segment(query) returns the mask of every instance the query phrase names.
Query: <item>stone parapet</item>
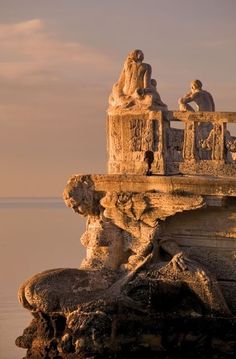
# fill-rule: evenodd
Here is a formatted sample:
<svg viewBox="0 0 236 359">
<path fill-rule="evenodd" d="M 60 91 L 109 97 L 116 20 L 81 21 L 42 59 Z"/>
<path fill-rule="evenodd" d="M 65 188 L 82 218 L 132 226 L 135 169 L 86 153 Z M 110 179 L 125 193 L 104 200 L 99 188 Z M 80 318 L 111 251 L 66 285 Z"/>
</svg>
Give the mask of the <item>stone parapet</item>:
<svg viewBox="0 0 236 359">
<path fill-rule="evenodd" d="M 235 160 L 236 146 L 236 137 L 232 136 L 227 127 L 228 123 L 236 123 L 236 113 L 230 112 L 198 112 L 198 113 L 175 111 L 142 111 L 144 112 L 122 110 L 116 113 L 109 112 L 107 126 L 108 152 L 108 173 L 113 174 L 160 174 L 164 175 L 181 174 L 198 174 L 218 176 L 236 176 L 236 164 Z M 184 123 L 184 129 L 172 128 L 173 121 L 178 121 Z"/>
</svg>

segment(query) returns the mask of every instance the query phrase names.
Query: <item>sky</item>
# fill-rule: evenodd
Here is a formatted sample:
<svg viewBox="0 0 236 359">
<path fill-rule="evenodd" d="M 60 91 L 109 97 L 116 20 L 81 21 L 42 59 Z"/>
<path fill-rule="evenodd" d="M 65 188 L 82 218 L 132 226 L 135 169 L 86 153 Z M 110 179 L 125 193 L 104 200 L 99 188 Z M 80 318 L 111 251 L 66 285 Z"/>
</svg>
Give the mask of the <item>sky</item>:
<svg viewBox="0 0 236 359">
<path fill-rule="evenodd" d="M 198 78 L 203 82 L 204 88 L 211 92 L 215 100 L 217 111 L 236 111 L 236 73 L 235 69 L 236 47 L 236 0 L 230 0 L 99 0 L 0 0 L 0 197 L 49 196 L 61 196 L 69 176 L 78 173 L 103 173 L 107 172 L 106 133 L 106 113 L 108 98 L 113 84 L 118 78 L 128 52 L 136 48 L 141 49 L 144 53 L 146 62 L 152 65 L 153 77 L 157 79 L 159 91 L 163 100 L 171 110 L 177 109 L 177 99 L 188 91 L 191 80 Z"/>
</svg>

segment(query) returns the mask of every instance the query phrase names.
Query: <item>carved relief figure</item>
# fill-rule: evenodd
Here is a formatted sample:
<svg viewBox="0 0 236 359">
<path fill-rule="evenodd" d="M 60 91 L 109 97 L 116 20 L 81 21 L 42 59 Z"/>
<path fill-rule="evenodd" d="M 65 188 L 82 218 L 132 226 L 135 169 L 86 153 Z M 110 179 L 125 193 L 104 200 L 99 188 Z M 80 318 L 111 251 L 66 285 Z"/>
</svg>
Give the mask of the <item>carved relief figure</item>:
<svg viewBox="0 0 236 359">
<path fill-rule="evenodd" d="M 172 215 L 178 211 L 190 210 L 190 208 L 200 208 L 204 206 L 204 200 L 199 196 L 194 196 L 176 195 L 156 193 L 137 193 L 127 192 L 123 193 L 107 192 L 105 197 L 101 198 L 101 205 L 105 208 L 104 217 L 110 219 L 113 224 L 127 232 L 131 235 L 129 245 L 131 255 L 127 259 L 127 263 L 123 264 L 122 268 L 129 271 L 127 277 L 132 276 L 143 267 L 148 268 L 148 264 L 158 272 L 160 276 L 164 276 L 166 280 L 179 280 L 188 283 L 189 287 L 193 290 L 207 307 L 214 311 L 228 314 L 229 310 L 216 280 L 212 274 L 204 267 L 187 256 L 179 246 L 177 242 L 167 235 L 165 219 Z M 167 260 L 163 258 L 161 252 L 165 253 L 170 256 Z"/>
<path fill-rule="evenodd" d="M 202 82 L 199 80 L 195 80 L 191 82 L 191 91 L 178 100 L 179 108 L 182 111 L 190 111 L 195 112 L 193 107 L 188 103 L 193 102 L 194 102 L 197 108 L 197 111 L 209 111 L 214 112 L 215 110 L 215 106 L 214 101 L 212 95 L 208 92 L 202 89 Z"/>
<path fill-rule="evenodd" d="M 230 132 L 227 130 L 224 131 L 224 124 L 215 122 L 213 128 L 206 139 L 205 140 L 200 142 L 201 147 L 208 150 L 208 151 L 212 150 L 212 160 L 226 160 L 229 162 L 233 162 L 234 160 L 232 154 L 234 152 L 236 152 L 236 138 L 233 136 L 231 136 Z"/>
<path fill-rule="evenodd" d="M 225 145 L 227 152 L 227 159 L 229 162 L 233 162 L 236 161 L 236 137 L 231 135 L 229 131 L 226 131 L 225 136 Z"/>
<path fill-rule="evenodd" d="M 140 107 L 149 107 L 151 106 L 160 107 L 160 110 L 167 110 L 167 107 L 162 101 L 159 94 L 156 89 L 157 84 L 155 80 L 151 78 L 152 69 L 150 65 L 146 63 L 143 63 L 144 55 L 141 50 L 136 49 L 128 54 L 127 58 L 125 61 L 119 80 L 115 83 L 113 87 L 112 92 L 109 98 L 109 103 L 110 107 L 116 107 L 129 108 L 136 105 Z"/>
</svg>

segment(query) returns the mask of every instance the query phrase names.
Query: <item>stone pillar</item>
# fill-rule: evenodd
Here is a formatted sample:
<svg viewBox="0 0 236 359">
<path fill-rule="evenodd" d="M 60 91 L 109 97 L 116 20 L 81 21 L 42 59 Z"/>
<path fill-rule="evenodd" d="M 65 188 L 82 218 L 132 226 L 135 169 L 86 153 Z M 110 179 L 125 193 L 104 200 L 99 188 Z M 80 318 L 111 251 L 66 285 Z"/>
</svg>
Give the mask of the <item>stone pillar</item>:
<svg viewBox="0 0 236 359">
<path fill-rule="evenodd" d="M 226 124 L 222 122 L 215 122 L 213 126 L 213 131 L 212 156 L 212 160 L 223 161 L 225 161 L 226 152 L 225 147 L 225 138 Z"/>
<path fill-rule="evenodd" d="M 196 161 L 197 157 L 196 144 L 196 136 L 197 122 L 188 118 L 188 119 L 185 123 L 184 141 L 183 152 L 183 159 L 187 161 Z"/>
<path fill-rule="evenodd" d="M 147 170 L 147 164 L 145 161 L 145 154 L 147 150 L 153 152 L 153 161 L 151 168 L 153 173 L 162 174 L 166 174 L 165 157 L 166 150 L 165 139 L 165 124 L 162 112 L 160 111 L 148 111 L 144 112 L 115 114 L 109 114 L 107 122 L 108 160 L 108 174 L 134 174 L 145 175 Z"/>
</svg>

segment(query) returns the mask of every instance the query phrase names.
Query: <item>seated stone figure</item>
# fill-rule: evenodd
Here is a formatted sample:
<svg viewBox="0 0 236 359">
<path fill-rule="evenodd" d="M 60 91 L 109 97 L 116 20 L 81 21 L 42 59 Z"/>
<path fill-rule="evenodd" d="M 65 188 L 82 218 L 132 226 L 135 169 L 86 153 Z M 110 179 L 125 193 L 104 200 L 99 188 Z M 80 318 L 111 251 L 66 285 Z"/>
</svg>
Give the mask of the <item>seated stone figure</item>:
<svg viewBox="0 0 236 359">
<path fill-rule="evenodd" d="M 182 111 L 190 111 L 195 112 L 193 107 L 189 105 L 190 102 L 194 102 L 197 108 L 197 111 L 209 111 L 214 112 L 215 110 L 215 106 L 214 101 L 212 95 L 208 92 L 202 89 L 202 82 L 199 80 L 195 80 L 191 82 L 191 91 L 178 100 L 179 108 Z"/>
<path fill-rule="evenodd" d="M 146 63 L 143 63 L 144 55 L 142 51 L 136 49 L 128 54 L 127 58 L 125 61 L 119 80 L 115 83 L 113 87 L 112 92 L 109 98 L 109 102 L 110 108 L 129 108 L 134 106 L 143 107 L 150 107 L 154 106 L 160 110 L 167 110 L 167 106 L 162 102 L 159 94 L 156 89 L 156 81 L 151 78 L 152 69 L 150 65 Z"/>
</svg>

